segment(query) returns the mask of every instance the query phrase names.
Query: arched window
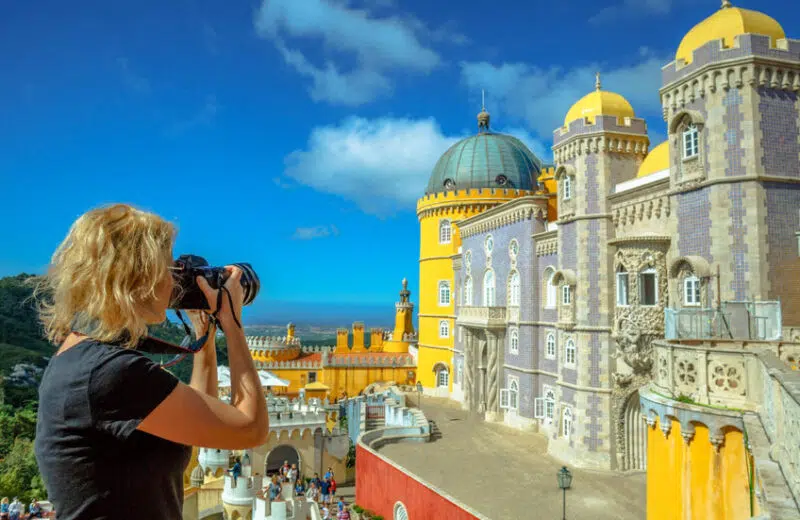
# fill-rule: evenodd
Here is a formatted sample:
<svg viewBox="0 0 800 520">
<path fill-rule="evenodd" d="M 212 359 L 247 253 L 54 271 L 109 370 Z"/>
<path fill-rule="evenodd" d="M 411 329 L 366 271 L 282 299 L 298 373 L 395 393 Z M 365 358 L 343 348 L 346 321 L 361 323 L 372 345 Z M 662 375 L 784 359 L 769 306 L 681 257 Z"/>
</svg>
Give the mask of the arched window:
<svg viewBox="0 0 800 520">
<path fill-rule="evenodd" d="M 445 368 L 441 368 L 437 373 L 437 387 L 443 387 L 447 388 L 449 385 L 449 371 Z"/>
<path fill-rule="evenodd" d="M 693 275 L 689 275 L 684 280 L 684 304 L 687 306 L 700 306 L 700 279 Z"/>
<path fill-rule="evenodd" d="M 629 306 L 629 282 L 628 273 L 622 265 L 620 265 L 617 270 L 616 277 L 616 296 L 617 306 Z"/>
<path fill-rule="evenodd" d="M 439 325 L 439 337 L 442 338 L 449 338 L 450 336 L 450 331 L 449 322 L 446 320 L 440 320 Z"/>
<path fill-rule="evenodd" d="M 464 286 L 463 301 L 464 306 L 473 306 L 473 281 L 470 275 L 466 279 Z"/>
<path fill-rule="evenodd" d="M 493 242 L 493 237 L 490 235 L 486 237 L 485 242 L 485 250 L 487 254 L 487 256 L 492 254 L 494 241 Z"/>
<path fill-rule="evenodd" d="M 572 192 L 571 185 L 571 178 L 567 175 L 565 175 L 562 184 L 563 196 L 563 200 L 570 200 L 572 195 L 571 190 Z"/>
<path fill-rule="evenodd" d="M 573 418 L 572 414 L 571 409 L 567 407 L 568 408 L 564 408 L 563 417 L 563 426 L 562 430 L 564 438 L 569 438 L 572 432 Z"/>
<path fill-rule="evenodd" d="M 648 268 L 639 273 L 639 304 L 645 306 L 655 306 L 658 302 L 658 283 L 656 270 L 652 268 Z"/>
<path fill-rule="evenodd" d="M 396 502 L 394 509 L 393 517 L 394 516 L 393 520 L 410 520 L 406 509 L 402 502 Z"/>
<path fill-rule="evenodd" d="M 517 410 L 519 401 L 518 397 L 519 395 L 519 385 L 517 379 L 511 379 L 509 387 L 509 408 Z"/>
<path fill-rule="evenodd" d="M 488 307 L 495 306 L 495 278 L 494 274 L 492 270 L 487 270 L 484 275 L 483 292 L 483 306 Z"/>
<path fill-rule="evenodd" d="M 439 301 L 439 306 L 449 306 L 451 297 L 450 286 L 450 281 L 440 281 L 438 285 Z"/>
<path fill-rule="evenodd" d="M 554 359 L 556 354 L 556 341 L 554 333 L 548 333 L 546 340 L 546 350 L 545 355 L 549 358 Z"/>
<path fill-rule="evenodd" d="M 518 272 L 514 271 L 511 276 L 509 287 L 509 306 L 520 306 L 520 295 L 521 291 L 520 282 L 520 277 Z"/>
<path fill-rule="evenodd" d="M 449 244 L 451 241 L 452 230 L 450 221 L 446 219 L 442 219 L 439 223 L 439 244 Z"/>
<path fill-rule="evenodd" d="M 686 127 L 683 133 L 683 158 L 686 159 L 697 156 L 699 152 L 699 136 L 697 127 L 692 123 Z"/>
<path fill-rule="evenodd" d="M 553 280 L 555 273 L 555 269 L 552 267 L 547 267 L 544 272 L 545 298 L 545 308 L 555 308 L 557 304 L 557 287 L 553 284 Z"/>
<path fill-rule="evenodd" d="M 509 338 L 509 351 L 513 354 L 519 354 L 519 333 L 517 329 L 512 329 Z"/>
<path fill-rule="evenodd" d="M 553 390 L 547 390 L 545 393 L 545 418 L 550 422 L 552 422 L 554 418 L 555 400 L 555 394 Z"/>
<path fill-rule="evenodd" d="M 572 339 L 568 339 L 566 343 L 565 350 L 565 357 L 564 359 L 565 365 L 569 365 L 574 366 L 576 363 L 576 349 L 574 341 Z"/>
<path fill-rule="evenodd" d="M 516 239 L 512 239 L 509 245 L 509 255 L 512 259 L 517 257 L 519 250 L 519 245 Z"/>
</svg>

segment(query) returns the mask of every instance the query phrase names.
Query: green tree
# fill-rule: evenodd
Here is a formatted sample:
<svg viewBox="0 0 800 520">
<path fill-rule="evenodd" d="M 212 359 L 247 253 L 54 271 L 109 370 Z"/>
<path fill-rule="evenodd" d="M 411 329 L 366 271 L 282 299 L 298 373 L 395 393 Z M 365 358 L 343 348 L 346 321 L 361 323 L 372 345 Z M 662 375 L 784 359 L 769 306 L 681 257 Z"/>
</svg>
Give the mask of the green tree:
<svg viewBox="0 0 800 520">
<path fill-rule="evenodd" d="M 11 450 L 0 462 L 0 495 L 12 497 L 17 495 L 23 503 L 29 503 L 32 498 L 43 498 L 47 496 L 42 480 L 39 474 L 33 447 L 33 441 L 19 436 L 15 441 Z"/>
</svg>

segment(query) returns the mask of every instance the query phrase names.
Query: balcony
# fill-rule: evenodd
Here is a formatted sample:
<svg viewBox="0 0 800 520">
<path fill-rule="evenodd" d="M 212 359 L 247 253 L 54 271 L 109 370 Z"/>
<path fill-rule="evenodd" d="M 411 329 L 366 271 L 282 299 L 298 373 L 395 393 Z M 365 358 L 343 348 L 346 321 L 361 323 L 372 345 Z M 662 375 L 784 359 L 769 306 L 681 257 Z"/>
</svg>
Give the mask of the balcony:
<svg viewBox="0 0 800 520">
<path fill-rule="evenodd" d="M 782 330 L 780 302 L 773 301 L 755 302 L 738 302 L 728 301 L 723 302 L 720 309 L 693 307 L 687 307 L 680 309 L 665 309 L 665 338 L 671 340 L 725 338 L 731 339 L 773 341 L 781 339 Z"/>
<path fill-rule="evenodd" d="M 475 328 L 506 328 L 506 307 L 481 307 L 465 306 L 459 308 L 459 312 L 457 318 L 457 325 Z"/>
</svg>

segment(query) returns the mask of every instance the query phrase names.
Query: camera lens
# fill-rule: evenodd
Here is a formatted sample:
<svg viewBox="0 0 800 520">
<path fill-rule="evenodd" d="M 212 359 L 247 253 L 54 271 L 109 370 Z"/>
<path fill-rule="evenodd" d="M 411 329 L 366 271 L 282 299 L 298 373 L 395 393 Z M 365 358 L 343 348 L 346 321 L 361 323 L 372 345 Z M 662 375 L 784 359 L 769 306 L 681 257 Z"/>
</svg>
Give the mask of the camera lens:
<svg viewBox="0 0 800 520">
<path fill-rule="evenodd" d="M 249 263 L 236 263 L 231 265 L 238 267 L 242 271 L 242 275 L 240 281 L 243 288 L 243 305 L 249 305 L 254 301 L 260 290 L 260 281 L 255 271 Z"/>
</svg>

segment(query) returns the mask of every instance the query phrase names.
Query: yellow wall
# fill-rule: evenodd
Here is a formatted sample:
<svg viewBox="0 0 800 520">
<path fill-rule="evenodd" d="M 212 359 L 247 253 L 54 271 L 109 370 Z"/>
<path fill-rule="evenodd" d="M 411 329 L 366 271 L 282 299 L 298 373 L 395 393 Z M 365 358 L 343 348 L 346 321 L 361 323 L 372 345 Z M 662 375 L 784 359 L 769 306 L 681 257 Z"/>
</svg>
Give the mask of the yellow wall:
<svg viewBox="0 0 800 520">
<path fill-rule="evenodd" d="M 291 383 L 286 393 L 295 394 L 308 383 L 307 372 L 317 372 L 317 381 L 324 383 L 330 388 L 329 398 L 337 397 L 344 391 L 350 396 L 358 395 L 365 388 L 372 383 L 394 381 L 399 384 L 408 384 L 408 371 L 416 374 L 417 370 L 412 367 L 357 367 L 353 368 L 337 367 L 328 367 L 324 369 L 272 369 L 271 371 L 278 377 L 289 381 Z M 416 383 L 413 377 L 411 383 Z"/>
<path fill-rule="evenodd" d="M 746 451 L 742 432 L 732 428 L 726 429 L 723 445 L 717 453 L 709 438 L 709 430 L 705 425 L 696 423 L 694 436 L 688 446 L 681 435 L 681 424 L 672 419 L 672 428 L 666 440 L 657 421 L 655 428 L 648 428 L 647 469 L 647 520 L 730 520 L 749 519 L 751 515 L 747 464 L 750 456 Z"/>
<path fill-rule="evenodd" d="M 461 240 L 458 230 L 453 225 L 451 243 L 439 244 L 439 225 L 441 220 L 446 219 L 452 223 L 476 215 L 488 208 L 531 193 L 523 190 L 509 190 L 474 189 L 428 195 L 418 201 L 417 209 L 420 222 L 420 249 L 418 359 L 418 377 L 425 388 L 434 388 L 436 383 L 433 368 L 439 361 L 450 368 L 450 391 L 453 383 L 452 356 L 455 335 L 454 302 L 458 294 L 455 287 L 451 257 L 458 252 Z M 449 306 L 438 306 L 438 283 L 443 280 L 450 281 L 451 301 Z M 446 318 L 450 325 L 450 338 L 439 338 L 439 321 Z"/>
</svg>

